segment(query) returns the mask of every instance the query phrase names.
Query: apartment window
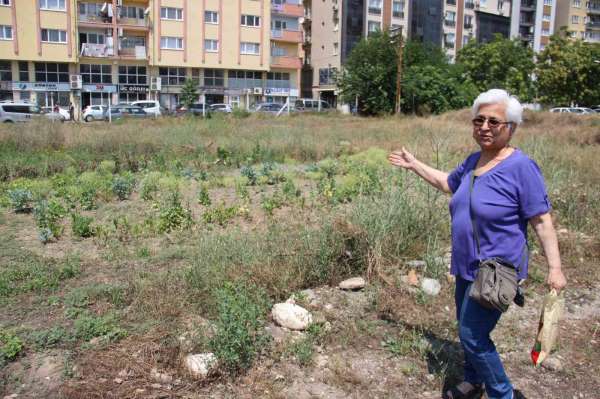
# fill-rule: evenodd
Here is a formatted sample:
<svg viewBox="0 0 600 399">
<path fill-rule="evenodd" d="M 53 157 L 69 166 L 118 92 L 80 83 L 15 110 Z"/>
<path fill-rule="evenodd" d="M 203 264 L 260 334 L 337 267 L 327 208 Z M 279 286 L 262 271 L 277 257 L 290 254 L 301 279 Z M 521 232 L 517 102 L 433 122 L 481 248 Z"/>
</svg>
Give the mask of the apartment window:
<svg viewBox="0 0 600 399">
<path fill-rule="evenodd" d="M 267 87 L 272 88 L 283 88 L 290 89 L 290 74 L 283 72 L 267 72 Z"/>
<path fill-rule="evenodd" d="M 66 31 L 62 30 L 52 29 L 41 29 L 41 38 L 42 42 L 55 43 L 66 43 L 67 37 Z"/>
<path fill-rule="evenodd" d="M 453 33 L 448 33 L 444 35 L 445 37 L 444 43 L 446 48 L 453 48 L 455 45 L 455 34 Z"/>
<path fill-rule="evenodd" d="M 262 72 L 258 71 L 248 71 L 241 70 L 237 71 L 228 71 L 228 87 L 233 88 L 243 88 L 262 87 Z"/>
<path fill-rule="evenodd" d="M 205 11 L 205 22 L 211 24 L 217 24 L 219 23 L 218 12 L 214 11 Z"/>
<path fill-rule="evenodd" d="M 283 20 L 272 20 L 271 23 L 271 28 L 275 30 L 286 30 L 287 28 L 287 21 Z"/>
<path fill-rule="evenodd" d="M 19 70 L 19 81 L 23 82 L 27 82 L 30 80 L 29 77 L 29 71 L 28 62 L 24 61 L 20 61 L 18 64 Z"/>
<path fill-rule="evenodd" d="M 271 56 L 279 57 L 286 56 L 288 55 L 287 51 L 285 48 L 277 46 L 272 46 L 271 49 Z"/>
<path fill-rule="evenodd" d="M 40 9 L 49 10 L 57 10 L 64 11 L 66 10 L 65 3 L 66 0 L 39 0 L 39 5 Z"/>
<path fill-rule="evenodd" d="M 401 1 L 394 1 L 392 5 L 393 16 L 397 18 L 404 18 L 404 11 L 405 3 Z"/>
<path fill-rule="evenodd" d="M 339 44 L 338 42 L 334 42 L 333 45 L 333 55 L 338 55 L 339 49 Z"/>
<path fill-rule="evenodd" d="M 0 81 L 12 81 L 12 69 L 11 62 L 9 61 L 0 61 Z"/>
<path fill-rule="evenodd" d="M 0 0 L 0 6 L 9 6 L 11 5 L 11 1 L 9 0 Z"/>
<path fill-rule="evenodd" d="M 551 6 L 553 5 L 554 0 L 544 0 L 544 5 Z"/>
<path fill-rule="evenodd" d="M 111 65 L 85 64 L 80 64 L 80 73 L 82 77 L 83 83 L 88 84 L 112 84 L 112 70 Z"/>
<path fill-rule="evenodd" d="M 102 8 L 102 4 L 100 3 L 85 3 L 81 2 L 83 3 L 79 3 L 79 14 L 83 16 L 99 16 Z"/>
<path fill-rule="evenodd" d="M 320 85 L 324 85 L 335 84 L 336 82 L 337 69 L 335 68 L 322 68 L 320 69 L 319 70 L 319 83 Z"/>
<path fill-rule="evenodd" d="M 469 29 L 472 28 L 473 25 L 472 24 L 473 16 L 467 15 L 465 15 L 464 18 L 464 27 L 465 29 Z"/>
<path fill-rule="evenodd" d="M 573 7 L 580 8 L 581 8 L 581 0 L 573 0 Z"/>
<path fill-rule="evenodd" d="M 551 15 L 543 14 L 543 20 L 546 21 L 551 21 Z"/>
<path fill-rule="evenodd" d="M 13 36 L 12 35 L 12 27 L 7 25 L 0 25 L 0 40 L 12 40 Z"/>
<path fill-rule="evenodd" d="M 81 32 L 79 33 L 80 43 L 101 44 L 105 44 L 105 36 L 103 33 L 91 32 Z"/>
<path fill-rule="evenodd" d="M 550 36 L 550 30 L 548 29 L 542 29 L 542 35 L 545 36 Z"/>
<path fill-rule="evenodd" d="M 161 49 L 168 49 L 179 50 L 183 49 L 183 40 L 182 38 L 174 37 L 161 37 Z"/>
<path fill-rule="evenodd" d="M 121 7 L 120 16 L 121 18 L 140 19 L 144 19 L 144 8 L 140 7 L 132 6 L 123 6 Z"/>
<path fill-rule="evenodd" d="M 204 86 L 219 87 L 224 87 L 224 71 L 219 69 L 204 69 Z"/>
<path fill-rule="evenodd" d="M 382 6 L 382 0 L 369 0 L 368 7 L 368 11 L 370 14 L 374 14 L 378 15 L 381 14 Z"/>
<path fill-rule="evenodd" d="M 369 33 L 373 33 L 380 30 L 381 29 L 380 24 L 380 22 L 374 21 L 368 21 L 368 31 Z"/>
<path fill-rule="evenodd" d="M 572 18 L 572 24 L 579 24 L 579 16 L 577 15 L 573 15 Z"/>
<path fill-rule="evenodd" d="M 218 52 L 218 40 L 210 39 L 206 39 L 204 45 L 205 43 L 205 51 L 208 52 Z"/>
<path fill-rule="evenodd" d="M 140 47 L 145 47 L 146 45 L 146 41 L 145 37 L 141 36 L 129 36 L 125 37 L 121 37 L 120 44 L 121 48 L 126 49 L 134 49 L 139 46 Z"/>
<path fill-rule="evenodd" d="M 241 18 L 241 24 L 242 26 L 255 27 L 259 27 L 260 25 L 260 18 L 259 16 L 247 15 L 242 15 Z"/>
<path fill-rule="evenodd" d="M 487 0 L 480 0 L 479 5 L 480 3 L 480 7 L 484 8 L 487 7 Z"/>
<path fill-rule="evenodd" d="M 240 44 L 240 52 L 241 54 L 254 55 L 259 55 L 260 51 L 260 43 L 242 42 Z"/>
<path fill-rule="evenodd" d="M 183 20 L 183 9 L 179 8 L 169 7 L 161 7 L 161 19 L 173 20 L 177 20 L 179 21 Z"/>
<path fill-rule="evenodd" d="M 119 84 L 129 84 L 146 85 L 148 81 L 147 78 L 147 68 L 144 66 L 119 66 L 118 73 L 119 71 Z"/>
<path fill-rule="evenodd" d="M 36 82 L 54 82 L 69 83 L 69 69 L 67 63 L 40 63 L 36 62 L 34 65 L 35 73 L 35 78 Z"/>
<path fill-rule="evenodd" d="M 191 73 L 192 71 L 192 79 L 193 81 L 197 86 L 200 85 L 200 68 L 192 68 Z"/>
<path fill-rule="evenodd" d="M 186 77 L 186 68 L 166 67 L 159 67 L 159 75 L 161 78 L 163 83 L 167 85 L 183 85 L 185 81 Z"/>
</svg>

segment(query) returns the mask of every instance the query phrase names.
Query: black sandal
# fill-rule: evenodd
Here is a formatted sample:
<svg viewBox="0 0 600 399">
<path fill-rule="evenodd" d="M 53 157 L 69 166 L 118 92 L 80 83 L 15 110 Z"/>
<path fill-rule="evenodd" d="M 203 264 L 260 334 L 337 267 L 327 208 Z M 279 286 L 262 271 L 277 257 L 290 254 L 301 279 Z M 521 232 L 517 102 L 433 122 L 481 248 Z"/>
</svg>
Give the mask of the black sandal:
<svg viewBox="0 0 600 399">
<path fill-rule="evenodd" d="M 447 391 L 443 395 L 443 399 L 480 399 L 485 391 L 482 384 L 472 384 L 463 382 Z M 472 387 L 470 389 L 464 386 L 468 384 Z"/>
</svg>

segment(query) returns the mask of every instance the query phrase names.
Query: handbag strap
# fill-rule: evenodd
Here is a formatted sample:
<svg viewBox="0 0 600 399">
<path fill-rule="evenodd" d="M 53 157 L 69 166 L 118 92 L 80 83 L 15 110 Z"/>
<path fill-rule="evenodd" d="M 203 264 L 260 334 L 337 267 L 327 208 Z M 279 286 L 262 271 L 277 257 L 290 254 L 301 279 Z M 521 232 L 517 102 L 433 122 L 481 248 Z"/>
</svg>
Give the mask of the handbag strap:
<svg viewBox="0 0 600 399">
<path fill-rule="evenodd" d="M 480 239 L 479 235 L 478 228 L 475 221 L 472 206 L 472 201 L 473 189 L 475 178 L 475 168 L 471 172 L 469 188 L 469 212 L 472 226 L 473 234 L 476 245 L 476 251 L 478 260 L 481 264 L 481 252 Z M 526 254 L 528 251 L 528 243 L 526 239 L 525 245 L 522 252 L 521 259 L 519 263 L 516 267 L 517 271 L 520 271 L 522 265 L 524 265 Z"/>
</svg>

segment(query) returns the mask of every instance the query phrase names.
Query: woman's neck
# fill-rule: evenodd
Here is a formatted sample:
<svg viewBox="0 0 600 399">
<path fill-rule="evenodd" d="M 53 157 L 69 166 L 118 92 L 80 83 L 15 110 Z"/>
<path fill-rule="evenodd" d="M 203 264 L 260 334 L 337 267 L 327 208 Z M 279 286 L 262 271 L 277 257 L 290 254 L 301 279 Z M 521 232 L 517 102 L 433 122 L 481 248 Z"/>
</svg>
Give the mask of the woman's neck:
<svg viewBox="0 0 600 399">
<path fill-rule="evenodd" d="M 480 161 L 484 163 L 495 161 L 501 161 L 509 155 L 515 150 L 508 145 L 499 149 L 489 149 L 481 151 Z"/>
</svg>

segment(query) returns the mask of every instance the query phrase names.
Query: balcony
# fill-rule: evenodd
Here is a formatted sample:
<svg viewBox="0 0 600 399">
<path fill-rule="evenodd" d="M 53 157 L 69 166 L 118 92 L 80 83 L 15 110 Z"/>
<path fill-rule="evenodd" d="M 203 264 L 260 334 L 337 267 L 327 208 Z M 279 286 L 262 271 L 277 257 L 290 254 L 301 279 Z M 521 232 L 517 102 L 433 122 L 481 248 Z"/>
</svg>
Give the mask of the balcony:
<svg viewBox="0 0 600 399">
<path fill-rule="evenodd" d="M 285 42 L 292 43 L 302 43 L 303 40 L 301 31 L 297 31 L 281 29 L 271 29 L 271 39 L 275 41 Z"/>
<path fill-rule="evenodd" d="M 600 16 L 600 2 L 595 3 L 591 2 L 589 2 L 587 7 L 588 13 L 593 14 L 599 14 Z"/>
<path fill-rule="evenodd" d="M 374 7 L 369 7 L 368 9 L 368 13 L 372 15 L 381 15 L 383 9 Z"/>
<path fill-rule="evenodd" d="M 147 50 L 145 46 L 137 46 L 131 47 L 121 48 L 118 52 L 119 57 L 129 59 L 145 60 L 147 57 Z"/>
<path fill-rule="evenodd" d="M 404 19 L 405 17 L 405 16 L 404 12 L 400 11 L 393 11 L 393 17 L 395 18 Z"/>
<path fill-rule="evenodd" d="M 586 28 L 589 29 L 595 30 L 600 29 L 600 20 L 592 20 L 594 21 L 590 21 L 586 24 Z"/>
<path fill-rule="evenodd" d="M 465 2 L 465 9 L 474 9 L 475 7 L 475 3 L 470 1 L 466 1 L 468 2 Z"/>
<path fill-rule="evenodd" d="M 456 0 L 446 0 L 446 4 L 449 5 L 456 6 Z"/>
<path fill-rule="evenodd" d="M 300 69 L 302 66 L 302 62 L 299 57 L 285 56 L 271 56 L 271 62 L 270 64 L 272 68 Z"/>
<path fill-rule="evenodd" d="M 464 25 L 464 29 L 471 29 L 473 28 L 473 24 L 469 22 L 465 22 Z"/>
<path fill-rule="evenodd" d="M 455 27 L 456 25 L 456 21 L 454 20 L 444 20 L 444 25 L 448 27 Z"/>
<path fill-rule="evenodd" d="M 536 7 L 536 6 L 535 2 L 531 1 L 521 1 L 521 10 L 527 10 L 534 11 Z"/>
<path fill-rule="evenodd" d="M 445 48 L 449 49 L 453 49 L 455 46 L 455 42 L 451 41 L 444 41 L 444 44 Z"/>
<path fill-rule="evenodd" d="M 79 14 L 79 21 L 80 25 L 111 25 L 112 23 L 112 19 L 111 17 L 107 17 L 96 14 Z"/>
<path fill-rule="evenodd" d="M 106 44 L 102 44 L 82 43 L 80 50 L 80 57 L 107 58 L 114 56 L 114 50 L 113 46 L 110 46 Z"/>
<path fill-rule="evenodd" d="M 519 22 L 520 22 L 520 25 L 527 26 L 533 26 L 535 22 L 533 19 L 531 19 L 521 18 Z"/>
<path fill-rule="evenodd" d="M 295 17 L 304 17 L 304 11 L 302 5 L 297 2 L 299 1 L 293 2 L 286 2 L 282 4 L 277 4 L 271 3 L 271 9 L 273 13 L 283 15 Z"/>
</svg>

